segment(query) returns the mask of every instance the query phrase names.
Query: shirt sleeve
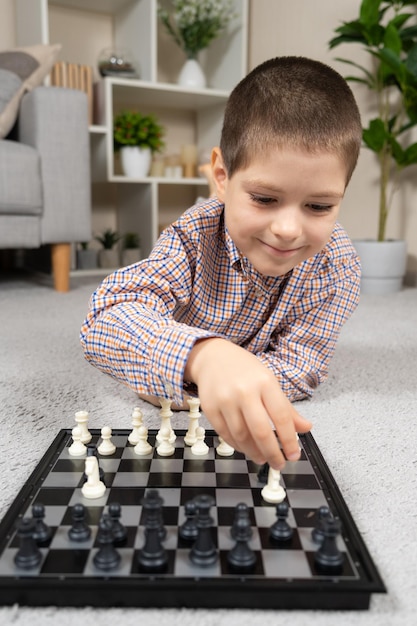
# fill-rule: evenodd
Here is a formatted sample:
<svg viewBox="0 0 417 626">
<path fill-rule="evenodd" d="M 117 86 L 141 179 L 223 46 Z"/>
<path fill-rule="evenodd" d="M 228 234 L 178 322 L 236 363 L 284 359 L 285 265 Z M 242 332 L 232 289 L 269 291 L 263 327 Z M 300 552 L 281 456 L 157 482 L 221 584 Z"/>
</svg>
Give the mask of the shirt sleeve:
<svg viewBox="0 0 417 626">
<path fill-rule="evenodd" d="M 173 228 L 169 228 L 159 240 L 150 257 L 136 265 L 117 271 L 104 280 L 91 298 L 89 313 L 82 327 L 80 339 L 87 360 L 101 370 L 124 383 L 137 392 L 164 397 L 168 396 L 178 403 L 182 402 L 184 369 L 191 349 L 197 340 L 218 335 L 212 332 L 179 323 L 173 319 L 173 313 L 178 306 L 186 306 L 189 300 L 193 281 L 193 265 L 180 238 Z"/>
<path fill-rule="evenodd" d="M 358 305 L 360 290 L 360 262 L 354 253 L 345 266 L 336 268 L 330 275 L 316 276 L 304 286 L 302 295 L 281 322 L 272 337 L 267 351 L 257 354 L 258 358 L 272 370 L 278 379 L 284 392 L 292 402 L 312 396 L 315 388 L 327 378 L 329 363 L 334 351 L 342 327 Z"/>
</svg>

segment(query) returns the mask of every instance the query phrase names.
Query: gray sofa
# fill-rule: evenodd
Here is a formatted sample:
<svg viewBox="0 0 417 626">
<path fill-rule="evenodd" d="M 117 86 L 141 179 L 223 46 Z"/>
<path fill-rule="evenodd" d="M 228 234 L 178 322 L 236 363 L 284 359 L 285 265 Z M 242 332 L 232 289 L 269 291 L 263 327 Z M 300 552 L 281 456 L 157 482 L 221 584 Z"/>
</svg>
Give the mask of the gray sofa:
<svg viewBox="0 0 417 626">
<path fill-rule="evenodd" d="M 36 248 L 51 243 L 51 256 L 54 285 L 58 291 L 68 291 L 72 242 L 90 241 L 91 237 L 91 192 L 87 102 L 86 95 L 80 91 L 63 88 L 41 86 L 26 94 L 22 100 L 17 124 L 12 134 L 5 139 L 0 140 L 0 249 L 19 249 Z"/>
</svg>

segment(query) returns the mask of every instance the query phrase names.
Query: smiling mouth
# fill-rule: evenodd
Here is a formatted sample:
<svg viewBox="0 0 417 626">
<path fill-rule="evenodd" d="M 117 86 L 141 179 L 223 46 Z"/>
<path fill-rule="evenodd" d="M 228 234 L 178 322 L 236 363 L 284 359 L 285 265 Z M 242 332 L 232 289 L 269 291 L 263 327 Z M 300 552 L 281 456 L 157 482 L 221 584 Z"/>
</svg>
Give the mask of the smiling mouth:
<svg viewBox="0 0 417 626">
<path fill-rule="evenodd" d="M 295 248 L 287 249 L 278 248 L 269 244 L 265 242 L 261 241 L 262 244 L 270 251 L 271 251 L 273 255 L 285 257 L 290 256 L 298 252 L 301 248 L 301 246 Z"/>
</svg>

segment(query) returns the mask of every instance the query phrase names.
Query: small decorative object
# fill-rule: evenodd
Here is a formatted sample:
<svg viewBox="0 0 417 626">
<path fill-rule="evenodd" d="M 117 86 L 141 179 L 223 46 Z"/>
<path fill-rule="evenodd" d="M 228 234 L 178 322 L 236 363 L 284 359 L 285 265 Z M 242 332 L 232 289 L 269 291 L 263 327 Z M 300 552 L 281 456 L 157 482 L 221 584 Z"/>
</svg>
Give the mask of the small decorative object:
<svg viewBox="0 0 417 626">
<path fill-rule="evenodd" d="M 184 177 L 191 178 L 196 176 L 197 156 L 197 145 L 193 144 L 182 145 L 181 152 L 181 161 L 183 172 Z"/>
<path fill-rule="evenodd" d="M 130 178 L 143 178 L 148 176 L 151 163 L 152 153 L 161 151 L 164 146 L 162 138 L 164 134 L 164 129 L 158 122 L 155 116 L 151 115 L 144 115 L 138 112 L 126 110 L 115 116 L 113 130 L 114 148 L 115 152 L 121 150 L 121 160 L 123 173 Z"/>
<path fill-rule="evenodd" d="M 134 232 L 129 232 L 124 235 L 123 240 L 122 262 L 123 266 L 131 265 L 138 262 L 141 258 L 140 242 L 139 235 Z"/>
<path fill-rule="evenodd" d="M 110 76 L 124 78 L 138 78 L 139 76 L 137 64 L 133 59 L 132 55 L 128 49 L 120 49 L 106 48 L 99 53 L 98 66 L 99 72 L 102 77 Z"/>
<path fill-rule="evenodd" d="M 90 249 L 88 248 L 89 244 L 88 242 L 81 242 L 80 244 L 81 248 L 76 251 L 77 263 L 77 269 L 95 269 L 97 266 L 97 254 L 96 250 Z"/>
<path fill-rule="evenodd" d="M 167 11 L 160 6 L 158 10 L 159 17 L 169 33 L 187 56 L 187 60 L 178 77 L 178 84 L 188 87 L 204 88 L 206 84 L 206 79 L 203 71 L 197 60 L 198 53 L 209 46 L 226 28 L 234 16 L 232 0 L 171 0 L 173 8 L 172 12 Z"/>
<path fill-rule="evenodd" d="M 370 58 L 365 68 L 354 59 L 343 58 L 337 59 L 359 71 L 359 76 L 348 76 L 347 80 L 356 81 L 366 86 L 375 97 L 375 116 L 363 130 L 363 140 L 366 147 L 376 154 L 379 166 L 379 216 L 376 241 L 370 241 L 369 258 L 373 260 L 368 272 L 366 260 L 368 256 L 364 249 L 367 244 L 366 240 L 354 242 L 362 260 L 362 291 L 370 293 L 389 293 L 400 289 L 406 264 L 406 246 L 387 238 L 386 227 L 392 196 L 400 187 L 398 176 L 400 172 L 417 163 L 417 142 L 413 142 L 412 128 L 417 125 L 417 73 L 416 69 L 417 45 L 417 29 L 413 22 L 417 1 L 362 0 L 357 17 L 335 29 L 335 37 L 328 43 L 331 49 L 341 44 L 358 43 Z M 387 280 L 377 272 L 375 257 L 378 246 L 384 250 L 391 248 L 390 243 L 395 247 L 394 256 L 399 259 L 399 269 L 392 274 L 392 268 Z M 380 262 L 377 266 L 391 265 L 392 261 Z"/>
<path fill-rule="evenodd" d="M 96 240 L 100 242 L 103 247 L 103 249 L 99 251 L 99 264 L 101 268 L 115 268 L 119 266 L 119 257 L 118 250 L 114 248 L 114 247 L 121 237 L 117 232 L 110 229 L 107 229 L 103 234 L 95 237 Z"/>
</svg>

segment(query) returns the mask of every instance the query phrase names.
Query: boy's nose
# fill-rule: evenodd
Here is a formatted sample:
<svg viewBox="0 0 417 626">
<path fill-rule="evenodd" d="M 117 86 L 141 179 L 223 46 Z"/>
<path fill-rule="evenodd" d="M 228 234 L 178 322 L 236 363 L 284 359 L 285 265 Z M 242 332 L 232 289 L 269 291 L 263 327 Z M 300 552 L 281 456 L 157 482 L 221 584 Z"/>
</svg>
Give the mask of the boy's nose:
<svg viewBox="0 0 417 626">
<path fill-rule="evenodd" d="M 271 232 L 276 236 L 286 240 L 294 240 L 301 236 L 302 230 L 302 222 L 301 217 L 296 209 L 280 209 L 274 216 L 270 225 Z"/>
</svg>

